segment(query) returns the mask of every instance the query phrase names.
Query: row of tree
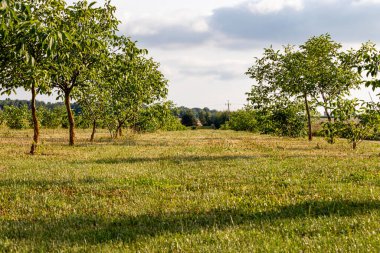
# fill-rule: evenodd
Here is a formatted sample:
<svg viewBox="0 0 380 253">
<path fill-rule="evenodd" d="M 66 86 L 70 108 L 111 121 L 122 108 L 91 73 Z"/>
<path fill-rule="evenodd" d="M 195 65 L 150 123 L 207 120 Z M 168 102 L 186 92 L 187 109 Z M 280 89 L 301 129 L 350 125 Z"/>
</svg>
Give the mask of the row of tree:
<svg viewBox="0 0 380 253">
<path fill-rule="evenodd" d="M 146 107 L 139 111 L 139 112 L 134 123 L 129 126 L 134 130 L 140 132 L 151 132 L 161 130 L 173 131 L 186 129 L 186 127 L 181 124 L 178 117 L 174 115 L 173 111 L 175 111 L 170 104 L 166 103 L 164 107 L 162 104 L 157 104 Z M 1 108 L 1 104 L 5 101 L 0 101 L 0 126 L 4 125 L 11 129 L 27 129 L 33 127 L 33 121 L 30 107 L 28 107 L 29 101 L 24 101 L 18 100 L 14 101 L 6 100 L 7 104 L 16 104 L 14 105 L 5 105 Z M 68 128 L 69 124 L 65 107 L 62 103 L 46 104 L 42 102 L 38 102 L 37 113 L 40 126 L 47 129 L 64 128 Z M 84 129 L 92 128 L 92 132 L 90 141 L 94 141 L 95 134 L 95 130 L 92 119 L 85 114 L 84 115 L 82 109 L 79 104 L 73 103 L 71 107 L 74 115 L 76 127 Z M 97 122 L 97 128 L 108 129 L 111 137 L 115 137 L 114 134 L 115 130 L 114 128 L 107 119 L 99 119 Z"/>
<path fill-rule="evenodd" d="M 117 29 L 119 22 L 115 16 L 115 9 L 108 0 L 102 6 L 82 0 L 70 6 L 63 0 L 0 0 L 0 92 L 8 94 L 19 88 L 31 91 L 31 111 L 34 130 L 33 142 L 30 153 L 35 154 L 39 139 L 39 121 L 37 112 L 36 99 L 37 94 L 58 94 L 57 99 L 63 99 L 69 124 L 69 145 L 75 145 L 75 121 L 71 106 L 71 99 L 75 99 L 81 107 L 86 118 L 90 118 L 95 130 L 98 121 L 102 119 L 111 128 L 114 136 L 121 133 L 122 127 L 137 122 L 137 116 L 143 112 L 147 113 L 147 107 L 154 105 L 151 111 L 158 111 L 166 113 L 160 109 L 168 107 L 162 100 L 167 96 L 167 81 L 159 70 L 159 64 L 147 56 L 147 50 L 138 48 L 135 43 L 126 37 L 117 35 Z"/>
<path fill-rule="evenodd" d="M 248 95 L 249 107 L 244 111 L 239 111 L 231 116 L 230 127 L 237 130 L 243 129 L 248 130 L 255 128 L 264 133 L 274 133 L 290 136 L 299 136 L 303 134 L 306 122 L 308 138 L 312 141 L 312 119 L 318 107 L 322 108 L 328 121 L 323 124 L 324 133 L 329 143 L 334 143 L 337 136 L 347 137 L 353 144 L 354 149 L 359 141 L 379 130 L 380 114 L 379 105 L 374 102 L 361 102 L 356 99 L 351 100 L 347 99 L 353 89 L 358 89 L 363 83 L 374 90 L 380 87 L 380 81 L 377 77 L 380 65 L 380 54 L 373 43 L 366 43 L 358 50 L 343 50 L 341 44 L 333 41 L 327 33 L 317 37 L 313 37 L 298 47 L 292 46 L 284 46 L 282 50 L 276 50 L 271 47 L 265 49 L 262 57 L 256 59 L 254 65 L 245 73 L 256 81 Z"/>
<path fill-rule="evenodd" d="M 191 127 L 202 126 L 217 129 L 221 128 L 227 121 L 229 116 L 229 112 L 215 110 L 211 110 L 207 107 L 202 109 L 200 108 L 175 107 L 172 103 L 168 102 L 146 106 L 139 111 L 134 122 L 130 123 L 130 127 L 137 131 L 143 132 L 161 130 L 185 130 L 184 126 Z M 0 100 L 0 126 L 2 123 L 13 129 L 23 129 L 33 127 L 32 117 L 30 112 L 32 103 L 28 100 L 13 100 L 9 99 Z M 64 104 L 61 102 L 52 103 L 50 102 L 36 101 L 37 109 L 37 113 L 40 125 L 44 128 L 57 128 L 59 127 L 68 128 L 68 122 L 67 115 Z M 84 110 L 80 104 L 76 102 L 71 104 L 71 109 L 74 115 L 76 127 L 83 128 L 93 128 L 93 137 L 95 134 L 93 115 Z M 108 128 L 111 134 L 114 130 L 107 118 L 100 118 L 96 120 L 97 126 L 101 128 Z"/>
</svg>

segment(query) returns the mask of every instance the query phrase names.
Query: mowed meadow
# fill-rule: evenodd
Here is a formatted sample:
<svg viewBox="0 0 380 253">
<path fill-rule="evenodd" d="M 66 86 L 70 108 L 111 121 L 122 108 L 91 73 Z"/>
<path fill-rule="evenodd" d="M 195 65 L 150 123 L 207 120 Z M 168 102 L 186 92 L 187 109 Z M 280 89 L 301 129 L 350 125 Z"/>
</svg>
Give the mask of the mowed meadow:
<svg viewBox="0 0 380 253">
<path fill-rule="evenodd" d="M 76 147 L 67 146 L 67 130 L 44 130 L 38 156 L 28 155 L 32 130 L 17 131 L 2 129 L 0 133 L 0 252 L 58 251 L 63 252 L 226 252 L 380 252 L 380 142 L 362 142 L 354 152 L 347 140 L 339 140 L 337 144 L 331 145 L 318 138 L 311 142 L 304 139 L 283 138 L 240 132 L 213 130 L 203 130 L 153 133 L 149 134 L 129 134 L 118 140 L 111 140 L 105 130 L 100 130 L 94 143 L 88 143 L 90 130 L 78 130 Z"/>
</svg>

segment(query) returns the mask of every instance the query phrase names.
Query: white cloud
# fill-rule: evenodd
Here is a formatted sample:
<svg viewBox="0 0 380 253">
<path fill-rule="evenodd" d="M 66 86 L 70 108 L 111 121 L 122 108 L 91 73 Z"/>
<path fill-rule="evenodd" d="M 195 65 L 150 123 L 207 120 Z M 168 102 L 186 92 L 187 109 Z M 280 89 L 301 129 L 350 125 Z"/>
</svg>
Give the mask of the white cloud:
<svg viewBox="0 0 380 253">
<path fill-rule="evenodd" d="M 255 13 L 266 14 L 283 10 L 285 8 L 291 8 L 297 10 L 302 10 L 303 6 L 303 1 L 301 0 L 255 0 L 257 1 L 249 2 L 248 5 L 249 9 L 253 12 Z"/>
<path fill-rule="evenodd" d="M 366 4 L 380 4 L 380 0 L 353 0 L 353 3 L 356 4 L 360 5 L 361 4 L 365 5 Z"/>
</svg>

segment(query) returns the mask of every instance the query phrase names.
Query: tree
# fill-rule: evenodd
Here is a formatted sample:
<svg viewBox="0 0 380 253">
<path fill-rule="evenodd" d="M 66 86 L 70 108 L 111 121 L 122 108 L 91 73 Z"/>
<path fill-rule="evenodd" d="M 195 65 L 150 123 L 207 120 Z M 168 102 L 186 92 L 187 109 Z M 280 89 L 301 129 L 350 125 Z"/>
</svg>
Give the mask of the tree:
<svg viewBox="0 0 380 253">
<path fill-rule="evenodd" d="M 98 70 L 106 64 L 110 48 L 110 41 L 114 36 L 119 22 L 114 15 L 115 8 L 111 6 L 110 1 L 106 1 L 104 7 L 94 7 L 95 2 L 90 4 L 85 0 L 79 1 L 75 4 L 64 9 L 63 14 L 60 19 L 56 21 L 62 34 L 62 43 L 59 43 L 54 53 L 54 60 L 50 67 L 52 82 L 52 86 L 58 89 L 59 95 L 64 98 L 66 108 L 69 122 L 69 145 L 74 145 L 75 139 L 75 124 L 73 114 L 71 110 L 70 104 L 72 92 L 87 86 L 90 81 L 99 77 Z"/>
<path fill-rule="evenodd" d="M 167 94 L 167 81 L 159 70 L 159 64 L 151 58 L 147 58 L 147 50 L 137 48 L 136 44 L 129 39 L 124 37 L 119 37 L 117 41 L 118 50 L 110 56 L 110 64 L 112 68 L 107 70 L 107 72 L 103 79 L 105 88 L 109 93 L 110 100 L 107 100 L 106 109 L 107 115 L 106 122 L 111 133 L 115 138 L 122 133 L 122 128 L 127 125 L 133 126 L 137 121 L 140 110 L 165 98 Z"/>
<path fill-rule="evenodd" d="M 141 132 L 153 132 L 158 130 L 173 131 L 184 130 L 187 128 L 181 124 L 178 117 L 172 114 L 173 106 L 172 102 L 165 102 L 163 103 L 156 103 L 146 107 L 140 111 L 138 116 L 137 121 L 133 127 L 135 129 Z"/>
<path fill-rule="evenodd" d="M 285 96 L 294 101 L 301 98 L 303 99 L 307 120 L 309 141 L 313 140 L 312 139 L 311 116 L 312 112 L 318 104 L 323 106 L 330 122 L 332 118 L 330 110 L 332 102 L 340 96 L 349 94 L 350 89 L 357 87 L 360 82 L 360 76 L 353 68 L 354 65 L 346 59 L 353 58 L 352 52 L 340 52 L 341 45 L 333 41 L 330 35 L 327 34 L 316 37 L 312 37 L 305 43 L 297 48 L 293 46 L 285 46 L 283 51 L 276 51 L 270 48 L 264 50 L 264 54 L 262 58 L 256 58 L 255 64 L 248 70 L 247 74 L 259 83 L 253 86 L 252 91 L 249 95 L 249 100 L 258 102 L 254 102 L 256 107 L 262 107 L 263 105 L 273 103 L 273 98 Z M 254 97 L 253 94 L 259 94 L 260 97 Z"/>
<path fill-rule="evenodd" d="M 305 69 L 312 70 L 305 72 L 305 78 L 314 85 L 315 90 L 312 94 L 315 101 L 324 108 L 325 114 L 330 123 L 332 120 L 331 110 L 333 110 L 334 101 L 349 94 L 351 90 L 358 87 L 361 82 L 360 74 L 354 68 L 354 64 L 352 64 L 352 59 L 356 56 L 351 52 L 341 51 L 342 45 L 332 40 L 330 34 L 325 34 L 320 36 L 311 38 L 304 44 L 300 46 L 300 47 L 306 56 Z"/>
<path fill-rule="evenodd" d="M 111 99 L 110 92 L 106 89 L 102 83 L 98 83 L 98 81 L 93 81 L 86 86 L 81 89 L 76 91 L 75 94 L 77 101 L 81 107 L 82 111 L 82 116 L 92 124 L 92 131 L 90 141 L 93 142 L 95 137 L 96 130 L 98 121 L 107 117 L 106 112 L 106 106 L 107 102 Z"/>
<path fill-rule="evenodd" d="M 196 118 L 194 114 L 191 110 L 188 110 L 182 115 L 181 122 L 184 126 L 190 127 L 191 126 L 195 126 L 196 124 Z"/>
<path fill-rule="evenodd" d="M 59 14 L 64 5 L 64 1 L 56 0 L 40 1 L 2 0 L 0 11 L 2 15 L 0 30 L 1 43 L 0 48 L 0 75 L 1 79 L 0 84 L 0 89 L 5 93 L 9 93 L 20 87 L 31 91 L 32 95 L 31 102 L 31 108 L 34 130 L 34 135 L 30 153 L 35 154 L 39 139 L 39 124 L 36 109 L 36 94 L 49 92 L 49 85 L 47 75 L 47 63 L 50 59 L 50 53 L 54 46 L 60 35 L 54 22 Z"/>
<path fill-rule="evenodd" d="M 310 98 L 315 92 L 313 84 L 309 82 L 305 77 L 307 70 L 305 67 L 305 55 L 300 51 L 296 51 L 293 46 L 285 46 L 283 52 L 276 51 L 272 48 L 264 49 L 264 54 L 262 58 L 256 58 L 255 64 L 250 68 L 246 74 L 257 81 L 257 85 L 253 85 L 252 90 L 248 95 L 248 99 L 256 109 L 271 108 L 276 102 L 281 100 L 290 102 L 295 101 L 298 97 L 302 97 L 304 101 L 308 125 L 308 136 L 310 141 L 312 140 L 311 123 L 311 111 Z"/>
</svg>

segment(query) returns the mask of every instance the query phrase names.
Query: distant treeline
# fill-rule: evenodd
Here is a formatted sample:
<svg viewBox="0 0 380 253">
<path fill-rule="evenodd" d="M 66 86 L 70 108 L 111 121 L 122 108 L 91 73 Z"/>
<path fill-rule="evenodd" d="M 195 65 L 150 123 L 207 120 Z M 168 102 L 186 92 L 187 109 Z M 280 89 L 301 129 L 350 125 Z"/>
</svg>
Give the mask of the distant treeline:
<svg viewBox="0 0 380 253">
<path fill-rule="evenodd" d="M 12 106 L 20 108 L 20 107 L 27 106 L 28 109 L 32 108 L 31 107 L 31 101 L 29 100 L 17 100 L 19 99 L 14 100 L 8 98 L 4 100 L 0 100 L 0 110 L 4 110 L 5 105 L 6 106 Z M 51 110 L 64 106 L 64 102 L 55 102 L 55 103 L 40 101 L 36 101 L 36 106 Z M 75 103 L 71 103 L 71 108 L 76 115 L 77 113 L 77 115 L 81 113 L 81 109 L 79 104 Z"/>
<path fill-rule="evenodd" d="M 181 106 L 181 107 L 176 108 L 174 112 L 177 117 L 181 118 L 181 123 L 186 126 L 201 126 L 214 128 L 218 129 L 222 127 L 228 120 L 228 112 L 224 111 L 212 110 L 206 107 L 202 109 L 200 108 L 189 108 Z"/>
<path fill-rule="evenodd" d="M 183 106 L 177 107 L 171 106 L 170 111 L 173 117 L 181 119 L 182 125 L 189 127 L 200 127 L 200 126 L 218 129 L 225 125 L 229 117 L 228 113 L 224 111 L 220 111 L 207 108 L 188 108 Z M 31 102 L 28 100 L 14 100 L 8 98 L 4 100 L 0 100 L 0 110 L 13 119 L 12 122 L 8 122 L 8 127 L 19 129 L 32 127 L 31 119 L 27 111 L 31 109 Z M 65 110 L 65 106 L 63 102 L 55 102 L 55 103 L 40 101 L 35 101 L 41 118 L 40 122 L 43 127 L 50 128 L 62 127 L 66 128 L 68 124 Z M 71 108 L 77 120 L 76 125 L 81 128 L 87 128 L 91 127 L 91 123 L 84 117 L 81 106 L 77 103 L 71 103 Z M 148 130 L 140 125 L 139 124 L 138 129 L 143 131 Z M 155 117 L 154 113 L 146 117 Z M 5 117 L 0 122 L 6 122 Z"/>
</svg>

